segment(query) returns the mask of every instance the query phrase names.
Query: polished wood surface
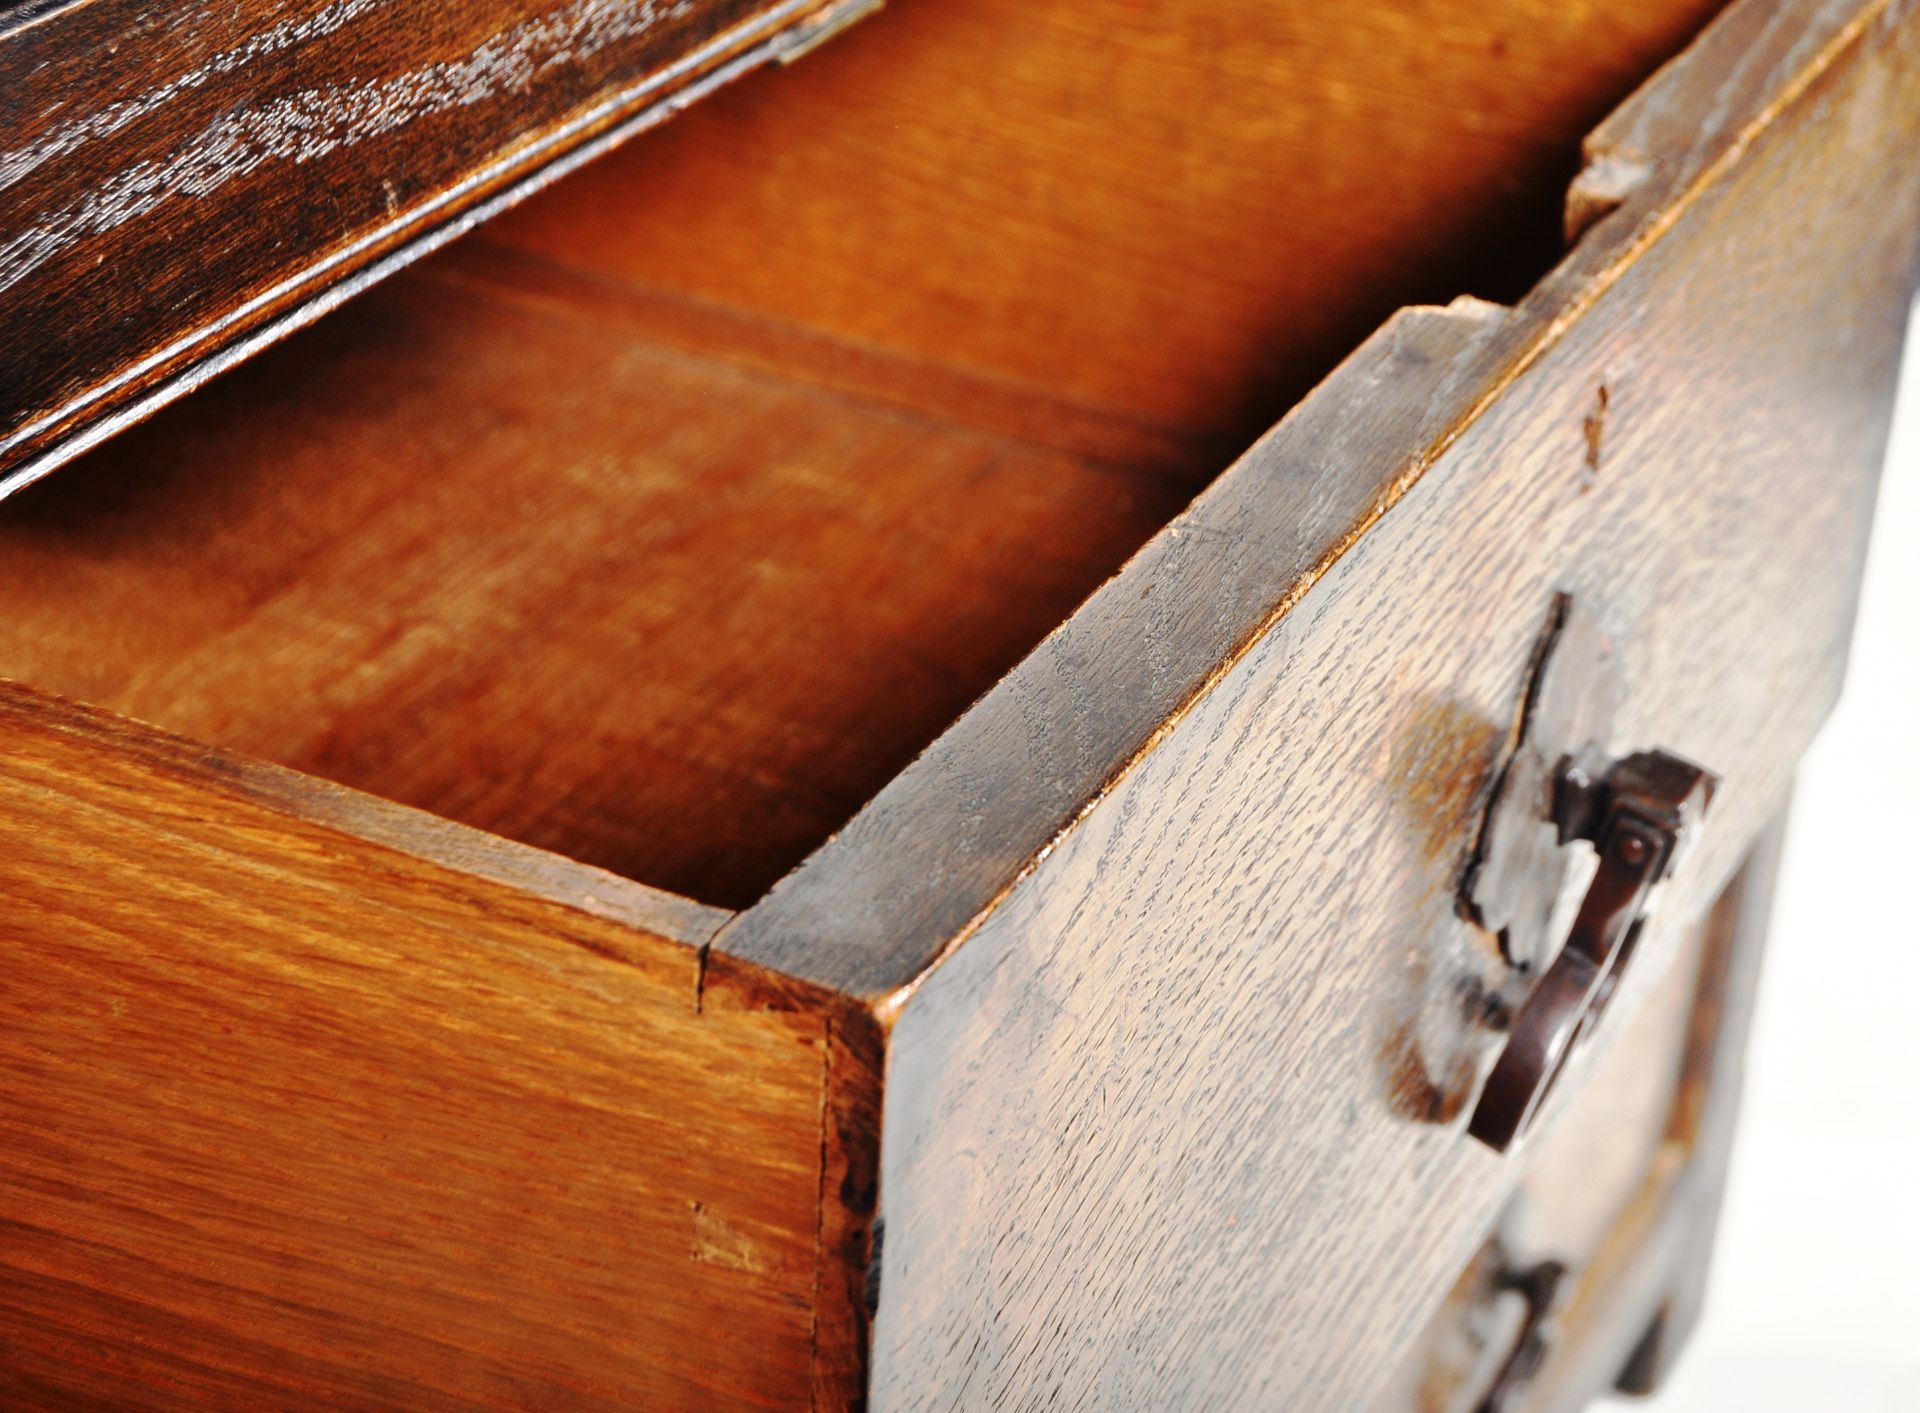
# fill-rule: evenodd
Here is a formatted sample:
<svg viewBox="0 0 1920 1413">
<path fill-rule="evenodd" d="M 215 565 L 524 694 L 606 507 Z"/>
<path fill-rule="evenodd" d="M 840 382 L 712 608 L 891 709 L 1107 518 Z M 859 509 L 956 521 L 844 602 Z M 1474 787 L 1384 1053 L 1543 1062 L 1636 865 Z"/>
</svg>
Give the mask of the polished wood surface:
<svg viewBox="0 0 1920 1413">
<path fill-rule="evenodd" d="M 613 309 L 435 266 L 409 275 L 0 509 L 0 673 L 724 906 L 748 904 L 846 819 L 1176 510 L 1180 493 L 1156 480 L 656 344 Z"/>
<path fill-rule="evenodd" d="M 158 8 L 131 0 L 74 0 L 0 8 L 0 495 L 70 456 L 83 445 L 165 401 L 388 269 L 421 253 L 614 136 L 650 123 L 743 68 L 809 43 L 841 16 L 833 0 L 459 0 L 282 0 Z"/>
<path fill-rule="evenodd" d="M 592 871 L 530 854 L 479 873 L 432 858 L 441 826 L 421 821 L 398 849 L 344 832 L 299 780 L 10 686 L 0 693 L 0 801 L 13 841 L 0 860 L 10 967 L 0 1000 L 0 1167 L 8 1196 L 0 1226 L 0 1399 L 10 1407 L 678 1408 L 840 1406 L 857 1391 L 859 1317 L 819 1299 L 865 1231 L 822 1164 L 842 1115 L 872 1101 L 872 1046 L 842 1006 L 735 965 L 708 972 L 701 937 L 649 934 L 655 903 Z"/>
</svg>

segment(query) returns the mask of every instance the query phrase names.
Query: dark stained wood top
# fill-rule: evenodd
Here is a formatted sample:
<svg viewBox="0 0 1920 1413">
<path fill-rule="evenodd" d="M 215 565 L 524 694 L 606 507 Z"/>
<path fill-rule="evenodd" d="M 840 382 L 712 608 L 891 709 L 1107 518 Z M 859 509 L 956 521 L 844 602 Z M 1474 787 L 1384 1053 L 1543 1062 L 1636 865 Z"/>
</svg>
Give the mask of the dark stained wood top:
<svg viewBox="0 0 1920 1413">
<path fill-rule="evenodd" d="M 332 0 L 157 8 L 140 0 L 81 0 L 59 7 L 31 4 L 0 15 L 0 496 L 37 475 L 565 169 L 747 67 L 815 40 L 850 8 L 839 0 Z"/>
</svg>

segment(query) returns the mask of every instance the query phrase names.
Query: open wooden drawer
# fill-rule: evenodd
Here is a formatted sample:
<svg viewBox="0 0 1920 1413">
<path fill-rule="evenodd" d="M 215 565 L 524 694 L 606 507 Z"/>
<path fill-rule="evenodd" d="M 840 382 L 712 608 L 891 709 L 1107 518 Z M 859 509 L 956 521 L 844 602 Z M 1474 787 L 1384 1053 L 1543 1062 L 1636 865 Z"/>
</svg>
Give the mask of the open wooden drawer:
<svg viewBox="0 0 1920 1413">
<path fill-rule="evenodd" d="M 1555 8 L 1048 14 L 991 0 L 905 0 L 799 66 L 742 82 L 0 506 L 0 804 L 7 980 L 0 997 L 0 1388 L 19 1405 L 476 1407 L 1365 1407 L 1401 1385 L 1515 1190 L 1592 1122 L 1624 1126 L 1625 1183 L 1663 1162 L 1664 1098 L 1594 1121 L 1638 1024 L 1676 1052 L 1695 1012 L 1686 943 L 1762 833 L 1838 686 L 1920 225 L 1918 22 L 1901 6 L 1742 0 L 1578 146 L 1578 135 L 1707 21 L 1704 4 Z M 1481 1081 L 1535 982 L 1458 900 L 1556 594 L 1601 624 L 1622 689 L 1601 746 L 1679 751 L 1721 782 L 1606 1011 L 1531 1136 L 1501 1156 L 1463 1131 Z M 1537 1389 L 1564 1403 L 1611 1378 L 1598 1334 Z M 1187 504 L 1247 436 L 1285 411 L 1279 425 Z M 1633 1266 L 1632 1204 L 1609 1260 Z"/>
</svg>

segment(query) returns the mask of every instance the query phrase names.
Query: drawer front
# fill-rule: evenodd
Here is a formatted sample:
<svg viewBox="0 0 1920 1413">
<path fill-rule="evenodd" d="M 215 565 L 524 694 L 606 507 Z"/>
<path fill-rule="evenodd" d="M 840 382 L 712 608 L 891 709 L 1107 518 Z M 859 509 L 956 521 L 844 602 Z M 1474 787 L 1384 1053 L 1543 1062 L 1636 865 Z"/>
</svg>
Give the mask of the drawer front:
<svg viewBox="0 0 1920 1413">
<path fill-rule="evenodd" d="M 1722 782 L 1696 843 L 1667 884 L 1603 1025 L 1629 1030 L 1773 811 L 1839 685 L 1915 254 L 1920 172 L 1902 158 L 1920 135 L 1912 21 L 1875 10 L 1796 48 L 1771 89 L 1761 85 L 1723 154 L 1636 222 L 1605 221 L 1518 312 L 1474 304 L 1407 314 L 1318 395 L 1367 417 L 1395 407 L 1397 369 L 1426 396 L 1516 327 L 1543 328 L 1539 344 L 1468 401 L 1392 494 L 1001 897 L 906 997 L 892 1038 L 881 1190 L 885 1235 L 872 1377 L 878 1407 L 1366 1407 L 1593 1074 L 1596 1046 L 1577 1054 L 1535 1137 L 1501 1156 L 1463 1132 L 1479 1079 L 1502 1042 L 1499 1019 L 1531 986 L 1456 906 L 1460 882 L 1548 605 L 1563 592 L 1595 616 L 1612 645 L 1623 692 L 1605 744 L 1614 752 L 1661 746 L 1709 766 Z M 1267 534 L 1246 485 L 1287 486 L 1367 457 L 1369 445 L 1299 439 L 1325 402 L 1283 426 L 1175 529 L 1230 572 Z M 1742 53 L 1713 45 L 1608 131 L 1652 142 L 1633 161 L 1688 147 L 1701 116 L 1753 76 Z M 1591 197 L 1635 148 L 1599 154 L 1581 190 Z M 1401 409 L 1413 428 L 1433 413 L 1424 400 Z"/>
<path fill-rule="evenodd" d="M 753 63 L 801 48 L 832 29 L 842 9 L 828 0 L 465 0 L 343 0 L 172 7 L 166 14 L 129 0 L 94 0 L 0 15 L 0 409 L 0 496 L 404 260 L 457 234 L 506 200 Z"/>
</svg>

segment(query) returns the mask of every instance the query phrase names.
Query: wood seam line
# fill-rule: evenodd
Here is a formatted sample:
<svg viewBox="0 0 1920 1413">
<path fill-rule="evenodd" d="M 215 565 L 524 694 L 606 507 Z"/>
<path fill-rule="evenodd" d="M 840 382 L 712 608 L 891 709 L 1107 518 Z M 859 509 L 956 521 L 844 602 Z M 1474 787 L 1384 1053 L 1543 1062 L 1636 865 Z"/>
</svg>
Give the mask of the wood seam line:
<svg viewBox="0 0 1920 1413">
<path fill-rule="evenodd" d="M 1139 418 L 1118 409 L 1034 389 L 1004 375 L 973 369 L 846 336 L 841 332 L 802 323 L 666 287 L 574 269 L 545 256 L 491 243 L 481 231 L 473 240 L 419 272 L 438 283 L 474 285 L 517 302 L 558 307 L 572 317 L 603 326 L 645 319 L 641 314 L 607 316 L 602 306 L 609 300 L 624 307 L 638 300 L 655 300 L 728 325 L 791 335 L 885 367 L 897 376 L 922 370 L 935 376 L 980 385 L 1025 404 L 1035 412 L 1113 424 L 1144 443 L 1158 443 L 1199 464 L 1221 439 L 1180 425 Z M 1147 464 L 1076 449 L 1026 433 L 977 424 L 924 408 L 909 399 L 817 376 L 811 364 L 798 364 L 778 375 L 781 382 L 799 382 L 823 395 L 941 428 L 954 428 L 1055 455 L 1067 455 L 1091 467 L 1131 479 L 1185 481 L 1177 467 L 1167 467 L 1150 458 Z M 764 376 L 762 365 L 730 348 L 720 348 L 645 330 L 648 340 L 757 376 Z"/>
<path fill-rule="evenodd" d="M 829 1195 L 830 1129 L 832 1118 L 832 1083 L 834 1024 L 832 1016 L 826 1013 L 822 1021 L 821 1083 L 819 1113 L 818 1156 L 812 1295 L 809 1311 L 809 1365 L 808 1392 L 810 1409 L 817 1409 L 819 1400 L 820 1327 L 820 1308 L 826 1252 L 826 1218 Z"/>
</svg>

